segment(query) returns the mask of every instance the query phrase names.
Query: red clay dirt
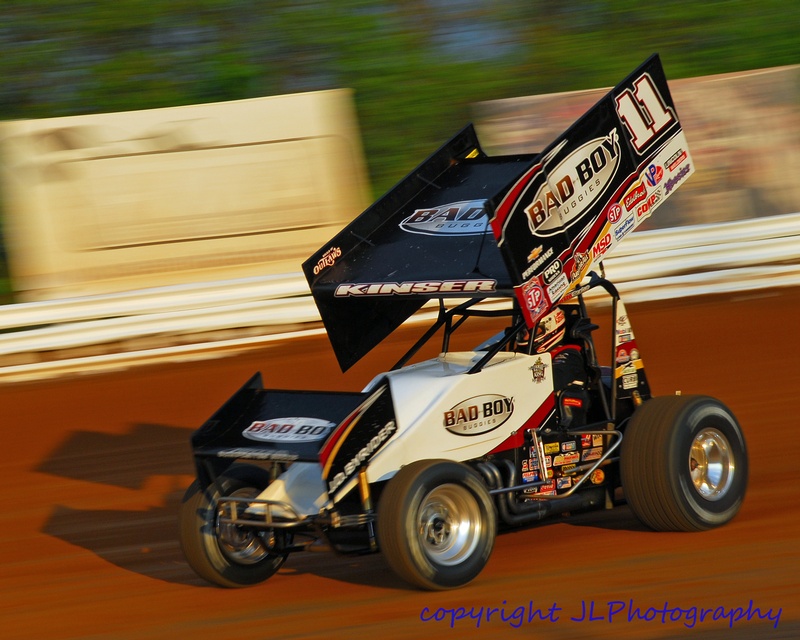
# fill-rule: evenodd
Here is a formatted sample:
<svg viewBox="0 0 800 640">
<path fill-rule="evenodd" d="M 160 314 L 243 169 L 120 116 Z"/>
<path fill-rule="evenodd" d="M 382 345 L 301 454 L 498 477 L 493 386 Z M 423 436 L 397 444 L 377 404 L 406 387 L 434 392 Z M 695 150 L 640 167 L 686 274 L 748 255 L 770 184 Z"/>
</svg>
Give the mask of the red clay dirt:
<svg viewBox="0 0 800 640">
<path fill-rule="evenodd" d="M 183 490 L 192 480 L 189 435 L 255 371 L 262 370 L 267 386 L 286 388 L 360 389 L 374 374 L 391 366 L 422 328 L 401 331 L 348 373 L 341 374 L 324 337 L 292 340 L 233 357 L 189 363 L 177 363 L 0 388 L 6 458 L 2 466 L 4 495 L 0 533 L 0 638 L 236 638 L 430 638 L 453 635 L 463 638 L 675 638 L 701 633 L 703 638 L 800 638 L 800 486 L 795 460 L 800 352 L 795 331 L 800 310 L 800 288 L 627 306 L 654 393 L 709 394 L 728 404 L 742 423 L 749 449 L 751 472 L 747 499 L 738 517 L 724 528 L 697 534 L 654 533 L 639 525 L 627 507 L 552 520 L 501 534 L 486 569 L 473 583 L 459 590 L 433 593 L 413 590 L 392 575 L 380 554 L 347 558 L 329 553 L 297 554 L 268 582 L 248 589 L 226 590 L 204 584 L 185 564 L 178 545 L 176 513 Z M 487 338 L 486 327 L 476 331 L 463 327 L 464 348 Z M 457 619 L 461 608 L 475 616 Z M 602 328 L 597 343 L 605 345 Z"/>
</svg>

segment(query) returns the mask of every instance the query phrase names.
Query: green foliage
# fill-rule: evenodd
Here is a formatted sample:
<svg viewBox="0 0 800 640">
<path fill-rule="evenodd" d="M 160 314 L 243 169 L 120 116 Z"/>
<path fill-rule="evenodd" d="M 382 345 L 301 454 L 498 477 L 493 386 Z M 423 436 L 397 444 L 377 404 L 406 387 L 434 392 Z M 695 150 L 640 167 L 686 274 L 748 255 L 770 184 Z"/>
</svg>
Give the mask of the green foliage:
<svg viewBox="0 0 800 640">
<path fill-rule="evenodd" d="M 470 119 L 470 105 L 477 101 L 531 94 L 611 86 L 651 53 L 660 52 L 669 78 L 674 78 L 799 63 L 796 28 L 800 21 L 800 3 L 777 0 L 711 0 L 707 2 L 606 0 L 345 0 L 4 0 L 0 7 L 0 119 L 31 118 L 149 108 L 343 87 L 353 87 L 375 195 L 385 190 Z"/>
</svg>

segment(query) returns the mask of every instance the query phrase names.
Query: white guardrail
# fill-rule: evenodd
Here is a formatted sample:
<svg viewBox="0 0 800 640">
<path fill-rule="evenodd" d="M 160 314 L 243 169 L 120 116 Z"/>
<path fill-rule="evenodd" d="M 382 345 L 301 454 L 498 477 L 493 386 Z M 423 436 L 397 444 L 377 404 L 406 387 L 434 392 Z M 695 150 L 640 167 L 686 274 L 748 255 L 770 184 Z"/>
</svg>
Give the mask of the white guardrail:
<svg viewBox="0 0 800 640">
<path fill-rule="evenodd" d="M 302 273 L 168 287 L 89 297 L 8 305 L 0 309 L 0 382 L 11 382 L 132 366 L 165 359 L 184 360 L 217 357 L 279 340 L 325 332 Z M 607 273 L 627 303 L 800 285 L 800 214 L 633 233 L 604 263 Z M 423 310 L 408 322 L 427 320 L 432 313 Z"/>
</svg>

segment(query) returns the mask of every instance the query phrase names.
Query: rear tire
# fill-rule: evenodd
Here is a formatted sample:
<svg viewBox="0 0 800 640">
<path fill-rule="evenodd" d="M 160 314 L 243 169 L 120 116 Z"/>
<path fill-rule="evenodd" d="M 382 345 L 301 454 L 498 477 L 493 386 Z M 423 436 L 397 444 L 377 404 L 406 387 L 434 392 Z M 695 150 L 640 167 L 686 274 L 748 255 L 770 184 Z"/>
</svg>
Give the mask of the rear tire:
<svg viewBox="0 0 800 640">
<path fill-rule="evenodd" d="M 704 396 L 665 396 L 651 399 L 637 409 L 625 430 L 622 446 L 620 468 L 622 484 L 627 501 L 635 515 L 648 527 L 661 531 L 701 531 L 724 525 L 736 515 L 744 499 L 748 477 L 748 463 L 745 441 L 739 424 L 728 408 L 716 399 Z"/>
<path fill-rule="evenodd" d="M 485 566 L 493 549 L 497 527 L 496 513 L 487 489 L 479 477 L 467 466 L 456 462 L 437 460 L 425 460 L 412 463 L 402 468 L 388 483 L 379 501 L 377 523 L 377 534 L 379 545 L 391 568 L 402 578 L 413 585 L 430 590 L 443 590 L 463 586 L 475 578 Z"/>
<path fill-rule="evenodd" d="M 199 576 L 216 585 L 235 588 L 258 584 L 273 575 L 284 563 L 287 554 L 276 553 L 270 549 L 268 542 L 270 531 L 219 523 L 220 510 L 216 501 L 221 497 L 233 496 L 255 498 L 270 482 L 270 474 L 261 468 L 238 464 L 231 467 L 213 483 L 203 490 L 195 479 L 185 493 L 180 510 L 180 539 L 183 552 L 188 563 Z M 247 508 L 244 503 L 239 509 Z"/>
</svg>

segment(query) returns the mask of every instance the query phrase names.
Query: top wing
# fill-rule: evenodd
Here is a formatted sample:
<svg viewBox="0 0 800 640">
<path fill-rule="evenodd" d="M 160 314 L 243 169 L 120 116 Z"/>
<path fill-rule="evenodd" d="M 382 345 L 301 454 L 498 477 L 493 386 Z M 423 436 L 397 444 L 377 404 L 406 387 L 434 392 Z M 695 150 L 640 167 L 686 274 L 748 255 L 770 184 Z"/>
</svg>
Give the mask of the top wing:
<svg viewBox="0 0 800 640">
<path fill-rule="evenodd" d="M 590 269 L 612 251 L 620 241 L 649 217 L 694 170 L 683 133 L 658 55 L 654 55 L 605 96 L 542 153 L 534 164 L 511 188 L 498 206 L 491 224 L 515 287 L 515 295 L 530 326 L 578 286 Z"/>
<path fill-rule="evenodd" d="M 472 125 L 467 126 L 307 260 L 302 266 L 341 368 L 345 371 L 399 326 L 429 299 L 452 297 L 516 297 L 529 327 L 575 289 L 589 270 L 656 209 L 694 169 L 658 56 L 650 57 L 540 154 L 489 157 L 483 152 Z"/>
<path fill-rule="evenodd" d="M 302 265 L 341 368 L 345 371 L 432 298 L 513 296 L 513 284 L 488 222 L 494 204 L 529 167 L 533 156 L 488 157 L 481 148 L 471 124 L 461 131 L 384 196 L 377 201 Z"/>
</svg>

